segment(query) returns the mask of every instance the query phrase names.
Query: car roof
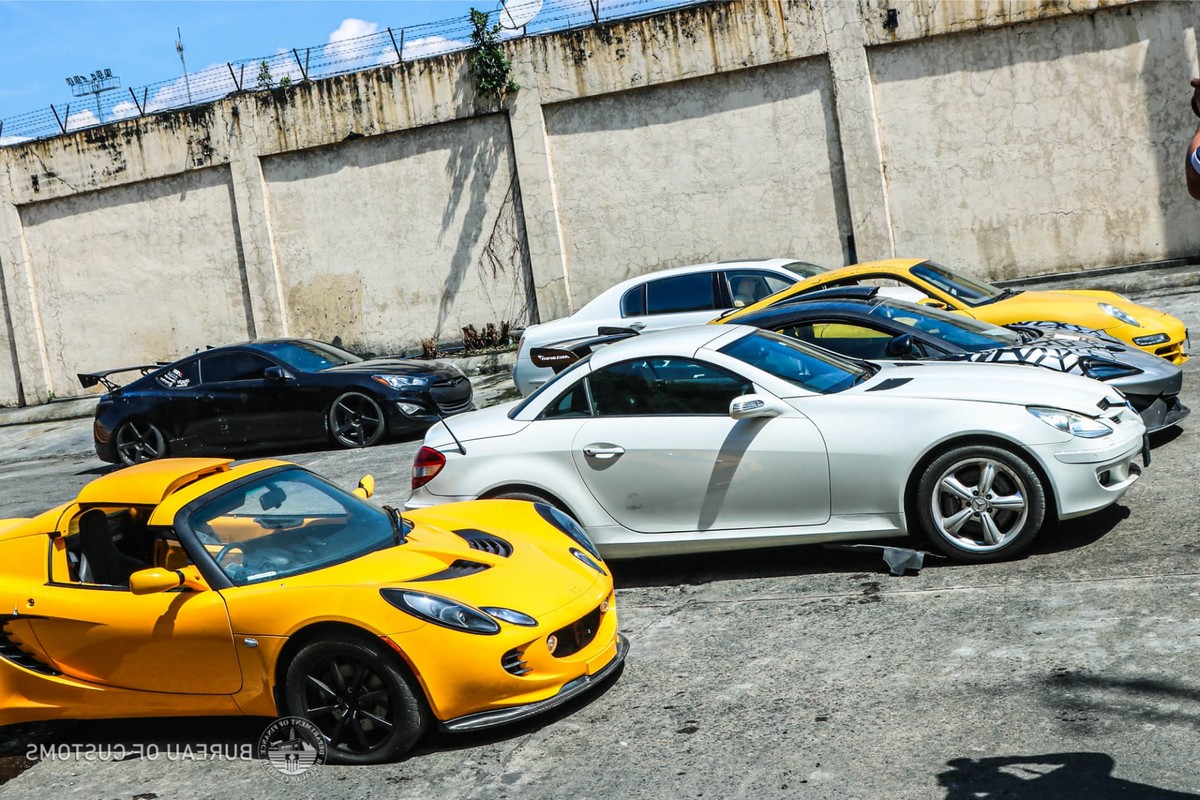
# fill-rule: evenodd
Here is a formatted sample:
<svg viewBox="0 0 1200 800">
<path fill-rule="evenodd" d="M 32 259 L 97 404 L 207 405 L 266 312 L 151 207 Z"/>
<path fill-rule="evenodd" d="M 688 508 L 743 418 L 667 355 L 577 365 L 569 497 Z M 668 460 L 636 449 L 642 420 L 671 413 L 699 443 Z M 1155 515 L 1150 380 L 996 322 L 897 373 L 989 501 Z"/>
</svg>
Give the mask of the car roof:
<svg viewBox="0 0 1200 800">
<path fill-rule="evenodd" d="M 711 325 L 707 324 L 665 329 L 637 335 L 601 348 L 593 353 L 590 362 L 593 369 L 634 358 L 662 355 L 692 355 L 701 348 L 713 346 L 718 340 L 725 339 L 733 341 L 759 329 L 743 325 Z"/>
<path fill-rule="evenodd" d="M 802 264 L 814 266 L 821 266 L 800 259 L 779 257 L 762 259 L 745 259 L 718 261 L 654 270 L 626 279 L 605 290 L 577 310 L 574 315 L 580 314 L 595 304 L 604 305 L 613 295 L 620 296 L 633 287 L 652 280 L 720 269 L 749 269 L 758 268 L 785 269 L 790 264 Z"/>
</svg>

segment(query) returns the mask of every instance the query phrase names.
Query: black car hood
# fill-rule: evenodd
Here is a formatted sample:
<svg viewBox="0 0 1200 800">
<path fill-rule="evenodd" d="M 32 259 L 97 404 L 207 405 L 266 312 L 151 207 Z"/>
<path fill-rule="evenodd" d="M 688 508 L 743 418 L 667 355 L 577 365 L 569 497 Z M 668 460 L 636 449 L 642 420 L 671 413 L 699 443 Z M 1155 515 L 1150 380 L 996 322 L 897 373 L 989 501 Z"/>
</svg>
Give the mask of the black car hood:
<svg viewBox="0 0 1200 800">
<path fill-rule="evenodd" d="M 427 375 L 437 379 L 457 378 L 461 374 L 458 369 L 444 362 L 386 357 L 382 357 L 323 369 L 322 373 L 351 373 L 409 375 Z"/>
</svg>

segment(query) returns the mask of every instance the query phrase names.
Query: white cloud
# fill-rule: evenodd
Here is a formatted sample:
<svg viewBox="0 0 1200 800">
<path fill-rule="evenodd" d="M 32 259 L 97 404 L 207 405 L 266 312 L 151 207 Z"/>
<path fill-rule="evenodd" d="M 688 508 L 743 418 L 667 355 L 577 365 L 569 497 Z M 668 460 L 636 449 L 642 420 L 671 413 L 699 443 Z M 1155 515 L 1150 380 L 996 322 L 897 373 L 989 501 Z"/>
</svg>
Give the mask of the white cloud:
<svg viewBox="0 0 1200 800">
<path fill-rule="evenodd" d="M 29 141 L 32 141 L 32 137 L 12 136 L 0 136 L 0 147 L 18 144 Z"/>
<path fill-rule="evenodd" d="M 403 54 L 405 61 L 428 56 L 444 54 L 454 51 L 467 49 L 471 46 L 469 42 L 451 39 L 435 35 L 403 43 L 404 45 Z M 391 59 L 394 61 L 394 51 Z"/>
<path fill-rule="evenodd" d="M 383 44 L 363 39 L 363 37 L 373 37 L 379 30 L 379 24 L 349 17 L 344 20 L 330 36 L 324 50 L 325 60 L 341 62 L 365 61 L 370 64 L 372 51 Z M 342 71 L 344 65 L 338 65 L 338 71 Z"/>
<path fill-rule="evenodd" d="M 137 106 L 131 101 L 125 101 L 115 105 L 110 109 L 109 113 L 112 119 L 120 120 L 134 117 L 139 115 Z"/>
<path fill-rule="evenodd" d="M 78 130 L 83 128 L 92 127 L 100 124 L 100 121 L 94 112 L 90 109 L 86 109 L 69 115 L 66 121 L 66 127 L 67 131 Z"/>
</svg>

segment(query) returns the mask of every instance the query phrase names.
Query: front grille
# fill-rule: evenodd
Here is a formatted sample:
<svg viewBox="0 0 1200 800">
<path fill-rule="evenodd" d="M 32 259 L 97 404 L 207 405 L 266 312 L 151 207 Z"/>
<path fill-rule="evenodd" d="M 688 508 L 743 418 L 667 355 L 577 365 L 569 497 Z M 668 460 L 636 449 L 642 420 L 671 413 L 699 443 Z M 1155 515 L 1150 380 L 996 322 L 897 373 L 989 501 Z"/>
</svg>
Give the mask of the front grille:
<svg viewBox="0 0 1200 800">
<path fill-rule="evenodd" d="M 12 663 L 31 671 L 46 675 L 54 676 L 60 673 L 22 648 L 19 640 L 14 634 L 10 627 L 13 617 L 4 618 L 3 625 L 0 625 L 0 657 Z"/>
<path fill-rule="evenodd" d="M 460 377 L 434 383 L 430 387 L 430 395 L 440 411 L 444 413 L 453 413 L 465 410 L 470 406 L 472 399 L 472 388 L 469 380 L 465 377 Z"/>
<path fill-rule="evenodd" d="M 472 549 L 507 558 L 513 553 L 513 547 L 509 542 L 486 532 L 476 529 L 460 529 L 453 532 L 465 540 Z"/>
<path fill-rule="evenodd" d="M 579 620 L 553 633 L 559 642 L 553 655 L 560 658 L 572 655 L 580 651 L 593 641 L 599 628 L 602 614 L 599 606 Z"/>
<path fill-rule="evenodd" d="M 419 581 L 435 581 L 446 580 L 464 577 L 484 571 L 490 568 L 488 565 L 466 560 L 460 559 L 455 561 L 442 571 L 414 580 Z"/>
<path fill-rule="evenodd" d="M 529 673 L 531 671 L 523 659 L 524 653 L 524 647 L 519 647 L 508 651 L 501 657 L 501 665 L 504 670 L 512 675 L 519 676 Z"/>
</svg>

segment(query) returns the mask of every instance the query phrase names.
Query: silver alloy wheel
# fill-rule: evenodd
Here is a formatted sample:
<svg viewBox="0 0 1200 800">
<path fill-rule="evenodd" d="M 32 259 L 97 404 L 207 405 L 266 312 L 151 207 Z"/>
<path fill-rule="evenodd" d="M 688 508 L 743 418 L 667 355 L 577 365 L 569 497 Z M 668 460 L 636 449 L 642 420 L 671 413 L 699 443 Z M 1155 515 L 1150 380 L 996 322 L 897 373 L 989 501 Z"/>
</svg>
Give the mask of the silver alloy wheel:
<svg viewBox="0 0 1200 800">
<path fill-rule="evenodd" d="M 336 399 L 330 409 L 329 416 L 330 429 L 336 441 L 341 445 L 348 448 L 356 448 L 372 445 L 383 436 L 385 425 L 382 410 L 372 398 L 357 392 L 347 392 Z"/>
<path fill-rule="evenodd" d="M 161 432 L 154 424 L 147 422 L 135 423 L 131 421 L 121 425 L 116 434 L 115 443 L 117 455 L 126 466 L 157 459 L 166 454 L 166 442 Z"/>
<path fill-rule="evenodd" d="M 970 552 L 985 553 L 1001 549 L 1017 537 L 1024 527 L 1029 512 L 1027 500 L 1029 489 L 1021 477 L 1008 465 L 989 457 L 971 457 L 954 462 L 939 475 L 930 498 L 932 518 L 940 534 L 957 546 Z"/>
</svg>

